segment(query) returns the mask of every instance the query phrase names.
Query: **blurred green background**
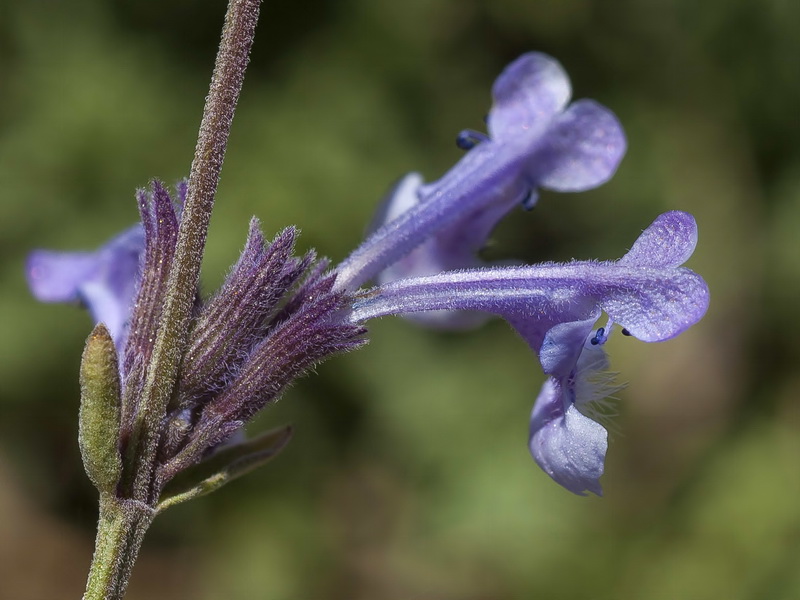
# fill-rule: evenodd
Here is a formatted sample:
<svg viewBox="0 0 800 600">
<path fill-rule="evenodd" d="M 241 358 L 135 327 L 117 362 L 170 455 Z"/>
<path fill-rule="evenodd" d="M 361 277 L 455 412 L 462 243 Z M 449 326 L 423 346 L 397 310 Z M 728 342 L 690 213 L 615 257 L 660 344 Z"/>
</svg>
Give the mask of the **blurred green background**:
<svg viewBox="0 0 800 600">
<path fill-rule="evenodd" d="M 612 365 L 630 385 L 622 391 L 604 479 L 605 498 L 578 498 L 560 488 L 535 466 L 526 449 L 528 414 L 543 376 L 527 348 L 501 321 L 467 335 L 442 335 L 391 318 L 373 324 L 368 348 L 327 362 L 260 418 L 254 430 L 292 421 L 297 437 L 275 462 L 213 495 L 167 512 L 150 531 L 130 586 L 130 600 L 373 599 L 795 599 L 800 597 L 800 324 L 796 316 L 800 283 L 800 4 L 786 0 L 406 0 L 267 0 L 253 58 L 233 131 L 204 265 L 204 287 L 213 290 L 243 243 L 249 216 L 256 213 L 269 233 L 296 222 L 303 230 L 302 243 L 340 261 L 359 241 L 376 203 L 392 180 L 411 169 L 436 179 L 460 157 L 454 135 L 465 126 L 482 130 L 492 82 L 505 64 L 526 50 L 546 51 L 561 60 L 572 78 L 576 97 L 593 97 L 616 111 L 629 136 L 629 152 L 613 182 L 588 194 L 545 194 L 535 212 L 516 213 L 497 230 L 489 255 L 536 260 L 619 257 L 656 215 L 671 208 L 691 211 L 699 221 L 700 243 L 689 265 L 707 278 L 713 295 L 706 319 L 678 339 L 652 346 L 617 336 L 610 344 Z M 224 1 L 3 0 L 0 14 L 0 599 L 75 599 L 83 590 L 94 534 L 96 499 L 81 467 L 76 441 L 78 360 L 90 319 L 75 307 L 35 304 L 25 288 L 22 262 L 31 248 L 92 249 L 137 217 L 132 192 L 155 176 L 172 183 L 187 174 L 224 10 Z"/>
</svg>

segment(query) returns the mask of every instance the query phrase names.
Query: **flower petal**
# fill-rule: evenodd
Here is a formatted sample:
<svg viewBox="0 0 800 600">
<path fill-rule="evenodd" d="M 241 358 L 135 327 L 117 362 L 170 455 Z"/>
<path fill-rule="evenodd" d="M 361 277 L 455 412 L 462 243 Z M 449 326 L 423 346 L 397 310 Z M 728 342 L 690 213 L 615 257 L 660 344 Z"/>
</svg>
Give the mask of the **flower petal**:
<svg viewBox="0 0 800 600">
<path fill-rule="evenodd" d="M 531 419 L 529 449 L 536 463 L 555 481 L 575 494 L 584 495 L 586 491 L 602 495 L 599 477 L 603 474 L 605 457 L 607 449 L 607 432 L 603 426 L 584 415 L 570 402 L 564 411 L 563 387 L 558 379 L 550 377 L 545 382 L 534 406 Z"/>
<path fill-rule="evenodd" d="M 661 341 L 679 334 L 702 317 L 708 305 L 708 288 L 700 276 L 685 268 L 660 269 L 622 265 L 611 262 L 575 262 L 565 264 L 547 264 L 519 267 L 506 267 L 445 272 L 437 275 L 399 280 L 363 294 L 362 299 L 354 304 L 350 319 L 357 322 L 385 315 L 437 310 L 478 310 L 496 314 L 512 322 L 517 329 L 517 321 L 541 322 L 551 326 L 557 323 L 588 318 L 597 307 L 606 311 L 611 319 L 626 328 L 636 337 L 644 341 Z"/>
<path fill-rule="evenodd" d="M 415 202 L 411 195 L 413 188 L 400 187 L 394 200 L 390 199 L 382 214 L 394 215 L 402 205 L 408 208 L 376 229 L 350 256 L 337 267 L 336 289 L 353 291 L 408 254 L 429 239 L 446 231 L 458 231 L 457 223 L 462 219 L 471 227 L 461 235 L 460 242 L 471 248 L 480 247 L 483 243 L 488 229 L 512 206 L 523 197 L 523 182 L 520 176 L 522 166 L 530 154 L 530 149 L 487 141 L 480 144 L 466 154 L 459 163 L 438 181 L 418 190 L 419 201 Z M 464 250 L 458 250 L 460 257 Z"/>
<path fill-rule="evenodd" d="M 689 213 L 678 211 L 671 211 L 658 216 L 653 222 L 639 237 L 625 256 L 618 260 L 619 264 L 627 264 L 660 268 L 680 266 L 689 259 L 695 249 L 698 237 L 697 227 L 694 217 Z"/>
<path fill-rule="evenodd" d="M 369 237 L 337 269 L 336 289 L 352 291 L 385 270 L 381 284 L 401 277 L 420 276 L 445 270 L 474 267 L 481 264 L 476 255 L 499 220 L 518 204 L 533 205 L 539 185 L 562 191 L 579 191 L 599 185 L 612 175 L 625 151 L 625 138 L 617 119 L 608 109 L 585 99 L 562 112 L 570 97 L 569 80 L 560 64 L 545 54 L 531 53 L 522 56 L 506 68 L 493 87 L 494 105 L 488 117 L 490 139 L 480 141 L 449 171 L 439 180 L 425 185 L 417 174 L 408 175 L 396 186 L 380 210 Z"/>
<path fill-rule="evenodd" d="M 532 162 L 531 177 L 539 186 L 561 192 L 574 192 L 583 191 L 596 187 L 609 180 L 615 172 L 626 151 L 626 140 L 623 129 L 613 112 L 593 100 L 578 100 L 555 118 L 543 139 L 543 143 Z"/>
<path fill-rule="evenodd" d="M 137 225 L 114 237 L 97 251 L 92 253 L 63 253 L 40 250 L 32 252 L 28 259 L 26 271 L 29 285 L 35 297 L 43 302 L 84 302 L 96 323 L 101 322 L 105 323 L 119 350 L 124 340 L 125 329 L 136 288 L 144 242 L 142 227 Z"/>
<path fill-rule="evenodd" d="M 57 252 L 46 250 L 34 250 L 28 257 L 26 267 L 27 280 L 32 293 L 36 299 L 42 302 L 76 302 L 80 300 L 79 288 L 82 283 L 92 276 L 98 267 L 99 258 L 96 253 L 82 252 Z"/>
<path fill-rule="evenodd" d="M 550 118 L 562 110 L 566 105 L 571 95 L 571 88 L 569 78 L 560 63 L 548 55 L 532 52 L 523 55 L 507 66 L 495 82 L 492 91 L 494 103 L 488 118 L 488 125 L 491 137 L 500 141 L 504 141 L 521 133 L 528 135 L 547 126 Z"/>
<path fill-rule="evenodd" d="M 585 343 L 595 323 L 600 316 L 600 310 L 596 309 L 587 319 L 556 324 L 546 334 L 539 353 L 539 357 L 544 373 L 559 378 L 565 378 L 574 370 L 584 348 Z"/>
<path fill-rule="evenodd" d="M 524 189 L 513 194 L 510 200 L 502 194 L 492 203 L 478 209 L 443 228 L 439 232 L 377 275 L 378 284 L 385 284 L 400 279 L 434 274 L 447 270 L 477 267 L 484 263 L 476 256 L 494 226 L 512 207 L 519 203 L 524 194 Z M 392 220 L 419 203 L 425 187 L 419 174 L 411 173 L 401 179 L 393 188 L 381 206 L 371 228 L 375 229 Z M 406 315 L 408 319 L 420 324 L 439 329 L 470 329 L 482 324 L 490 317 L 486 314 L 468 311 L 447 311 L 443 310 Z"/>
</svg>

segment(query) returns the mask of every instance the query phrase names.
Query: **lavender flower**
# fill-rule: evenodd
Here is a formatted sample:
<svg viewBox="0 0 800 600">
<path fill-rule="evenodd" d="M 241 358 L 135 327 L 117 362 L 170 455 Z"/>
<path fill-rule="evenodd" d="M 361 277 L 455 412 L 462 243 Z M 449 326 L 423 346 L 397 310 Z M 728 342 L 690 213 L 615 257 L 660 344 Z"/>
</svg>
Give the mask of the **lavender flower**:
<svg viewBox="0 0 800 600">
<path fill-rule="evenodd" d="M 499 220 L 516 206 L 534 207 L 538 187 L 565 192 L 582 191 L 598 186 L 613 175 L 625 151 L 626 143 L 622 129 L 612 112 L 592 100 L 580 100 L 567 107 L 571 92 L 569 80 L 560 63 L 541 53 L 528 53 L 507 66 L 493 86 L 494 104 L 487 119 L 490 136 L 470 131 L 461 132 L 458 139 L 459 147 L 470 150 L 459 163 L 440 180 L 425 185 L 417 173 L 406 175 L 389 194 L 374 221 L 374 234 L 339 267 L 338 286 L 352 290 L 377 275 L 381 284 L 402 278 L 480 265 L 476 255 Z"/>
<path fill-rule="evenodd" d="M 77 303 L 87 307 L 95 322 L 104 322 L 117 343 L 118 350 L 124 346 L 131 304 L 135 293 L 141 255 L 144 248 L 144 238 L 142 226 L 136 225 L 117 235 L 96 252 L 53 252 L 45 250 L 36 250 L 29 255 L 26 267 L 29 286 L 33 294 L 39 301 Z"/>
<path fill-rule="evenodd" d="M 549 263 L 532 266 L 489 268 L 455 271 L 398 280 L 363 293 L 352 309 L 351 319 L 354 324 L 385 315 L 425 311 L 458 310 L 484 311 L 504 317 L 522 336 L 538 356 L 548 378 L 536 403 L 531 421 L 530 449 L 537 463 L 557 482 L 579 495 L 585 490 L 601 494 L 597 480 L 602 473 L 606 447 L 606 430 L 580 412 L 617 390 L 603 377 L 608 363 L 601 348 L 614 323 L 619 323 L 627 334 L 647 342 L 663 341 L 676 336 L 703 317 L 708 305 L 708 289 L 701 277 L 680 265 L 690 257 L 697 240 L 696 224 L 690 214 L 675 211 L 660 216 L 640 237 L 625 256 L 617 261 L 575 261 L 565 264 Z M 589 333 L 604 310 L 610 322 L 589 340 Z"/>
<path fill-rule="evenodd" d="M 533 206 L 537 187 L 575 192 L 601 184 L 613 174 L 626 148 L 623 132 L 611 111 L 585 99 L 568 106 L 570 83 L 557 61 L 533 52 L 512 63 L 496 81 L 488 123 L 491 137 L 467 131 L 458 138 L 468 154 L 441 180 L 425 185 L 417 174 L 406 176 L 385 201 L 369 238 L 333 270 L 312 253 L 300 258 L 291 256 L 297 231 L 288 227 L 267 244 L 253 219 L 243 253 L 219 291 L 210 300 L 197 299 L 175 388 L 165 414 L 158 416 L 154 472 L 147 482 L 146 501 L 155 506 L 170 481 L 232 453 L 245 465 L 277 451 L 287 435 L 248 445 L 225 445 L 257 411 L 278 398 L 284 389 L 316 362 L 364 344 L 364 322 L 385 315 L 429 314 L 434 325 L 463 326 L 494 314 L 506 319 L 528 342 L 548 377 L 532 412 L 530 446 L 534 459 L 553 479 L 574 493 L 597 492 L 607 445 L 605 428 L 591 418 L 591 407 L 615 389 L 604 374 L 607 364 L 602 345 L 615 322 L 643 342 L 661 341 L 676 336 L 704 316 L 709 290 L 700 276 L 680 266 L 692 254 L 697 238 L 694 218 L 683 212 L 661 214 L 619 261 L 579 261 L 522 266 L 484 266 L 474 257 L 499 219 L 517 205 Z M 108 319 L 118 353 L 121 388 L 120 455 L 133 456 L 143 428 L 155 426 L 139 405 L 165 300 L 181 216 L 163 186 L 155 182 L 151 193 L 138 193 L 143 226 L 124 235 L 140 235 L 135 257 L 141 273 L 136 277 L 118 237 L 93 255 L 33 253 L 27 272 L 33 291 L 42 300 L 66 300 L 81 297 L 97 322 Z M 219 485 L 214 475 L 160 502 L 165 506 Z M 592 337 L 590 332 L 603 311 L 610 322 Z M 360 289 L 371 278 L 378 278 L 377 288 Z M 132 473 L 123 474 L 122 487 L 131 486 Z M 126 287 L 108 273 L 125 276 Z"/>
</svg>

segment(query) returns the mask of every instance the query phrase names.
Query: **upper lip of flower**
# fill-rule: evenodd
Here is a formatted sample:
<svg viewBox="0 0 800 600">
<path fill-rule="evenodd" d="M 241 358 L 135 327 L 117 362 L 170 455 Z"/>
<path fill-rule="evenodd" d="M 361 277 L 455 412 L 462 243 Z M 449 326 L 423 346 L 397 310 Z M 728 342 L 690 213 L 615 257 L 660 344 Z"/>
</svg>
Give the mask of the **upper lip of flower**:
<svg viewBox="0 0 800 600">
<path fill-rule="evenodd" d="M 569 80 L 560 63 L 541 53 L 530 53 L 522 56 L 506 68 L 493 86 L 494 104 L 487 119 L 490 136 L 470 149 L 462 159 L 438 181 L 423 186 L 421 177 L 406 178 L 386 200 L 373 234 L 337 268 L 337 288 L 353 290 L 403 258 L 405 265 L 383 281 L 439 270 L 473 266 L 477 263 L 472 255 L 482 246 L 491 230 L 501 218 L 520 202 L 535 196 L 535 188 L 542 187 L 558 191 L 578 191 L 595 187 L 612 177 L 625 151 L 626 143 L 622 128 L 612 112 L 592 100 L 580 100 L 567 107 L 571 92 Z"/>
</svg>

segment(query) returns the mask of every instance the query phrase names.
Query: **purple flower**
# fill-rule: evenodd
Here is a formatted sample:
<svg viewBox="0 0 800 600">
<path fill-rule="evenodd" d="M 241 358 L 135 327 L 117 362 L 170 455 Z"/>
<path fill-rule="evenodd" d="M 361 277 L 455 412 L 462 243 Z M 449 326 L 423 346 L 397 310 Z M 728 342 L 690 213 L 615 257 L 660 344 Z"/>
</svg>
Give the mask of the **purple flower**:
<svg viewBox="0 0 800 600">
<path fill-rule="evenodd" d="M 29 286 L 34 296 L 42 302 L 69 302 L 82 304 L 88 309 L 94 321 L 105 323 L 119 350 L 124 346 L 132 302 L 135 294 L 141 258 L 144 248 L 144 235 L 141 225 L 136 225 L 117 235 L 95 252 L 55 252 L 44 250 L 36 250 L 29 255 L 26 270 Z"/>
<path fill-rule="evenodd" d="M 416 172 L 405 176 L 388 195 L 373 224 L 374 233 L 338 268 L 337 286 L 353 290 L 376 275 L 382 283 L 407 277 L 433 274 L 448 270 L 480 266 L 476 255 L 499 220 L 519 204 L 529 209 L 535 204 L 538 187 L 565 192 L 583 191 L 598 186 L 612 177 L 625 151 L 626 143 L 622 129 L 612 112 L 592 100 L 580 100 L 567 106 L 571 93 L 569 78 L 558 62 L 542 53 L 528 53 L 508 66 L 496 81 L 493 88 L 494 104 L 488 115 L 489 136 L 469 131 L 462 132 L 458 140 L 461 147 L 470 150 L 441 180 L 426 184 Z M 438 318 L 442 325 L 463 326 L 469 324 L 461 317 L 439 313 Z"/>
<path fill-rule="evenodd" d="M 549 376 L 543 385 L 531 414 L 529 448 L 537 464 L 551 477 L 568 490 L 580 495 L 585 495 L 584 489 L 601 496 L 602 492 L 598 479 L 602 475 L 607 447 L 607 431 L 595 420 L 592 410 L 621 387 L 614 385 L 613 374 L 608 374 L 608 360 L 601 342 L 605 329 L 590 337 L 590 332 L 600 313 L 598 309 L 589 319 L 558 324 L 546 334 L 540 356 L 543 369 Z"/>
<path fill-rule="evenodd" d="M 682 265 L 692 254 L 698 237 L 693 216 L 677 211 L 662 214 L 641 235 L 626 255 L 617 261 L 574 261 L 565 264 L 549 263 L 531 266 L 501 267 L 455 271 L 398 280 L 362 293 L 352 309 L 351 320 L 354 324 L 385 315 L 430 311 L 472 310 L 496 314 L 507 320 L 523 337 L 538 356 L 548 378 L 537 401 L 532 415 L 530 449 L 536 461 L 551 477 L 571 491 L 581 494 L 585 489 L 600 494 L 597 479 L 602 473 L 606 447 L 606 429 L 580 413 L 611 389 L 603 374 L 607 364 L 601 347 L 615 322 L 622 326 L 625 333 L 646 342 L 664 341 L 678 335 L 705 315 L 710 297 L 704 279 Z M 603 310 L 610 322 L 589 341 L 589 333 Z"/>
</svg>

